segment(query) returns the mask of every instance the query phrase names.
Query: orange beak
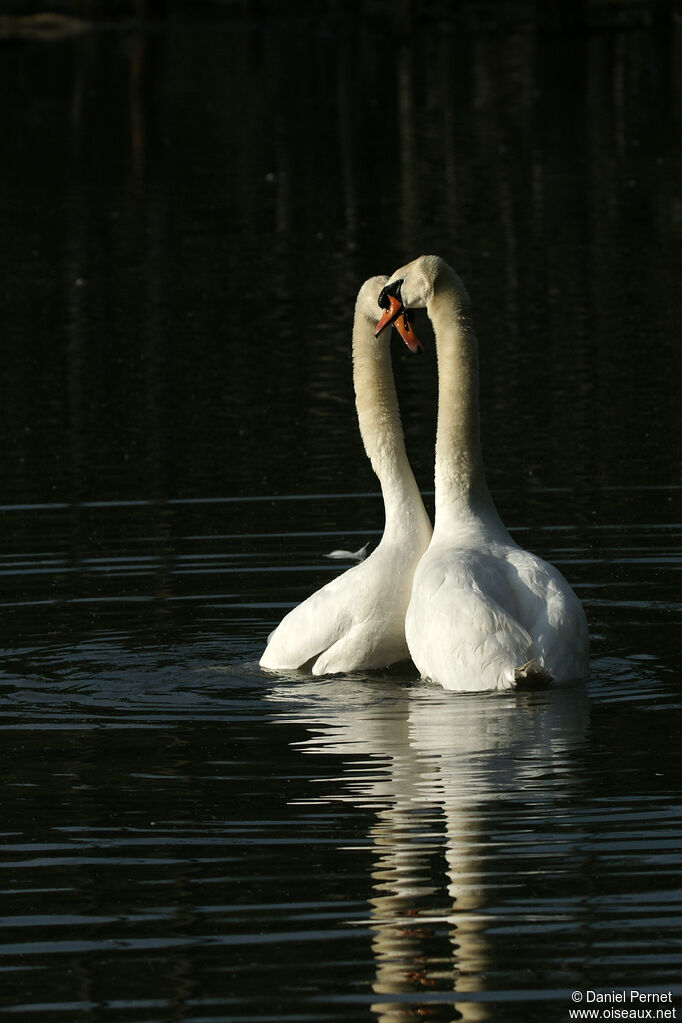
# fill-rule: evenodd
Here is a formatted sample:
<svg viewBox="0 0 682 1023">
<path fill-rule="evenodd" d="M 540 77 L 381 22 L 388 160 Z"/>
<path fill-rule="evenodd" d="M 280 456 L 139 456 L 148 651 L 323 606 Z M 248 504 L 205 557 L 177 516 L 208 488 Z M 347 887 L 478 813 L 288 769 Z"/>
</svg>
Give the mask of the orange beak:
<svg viewBox="0 0 682 1023">
<path fill-rule="evenodd" d="M 417 337 L 414 331 L 406 310 L 402 309 L 394 324 L 399 334 L 412 353 L 423 351 L 422 344 Z"/>
<path fill-rule="evenodd" d="M 375 331 L 375 336 L 377 336 L 388 326 L 394 323 L 398 317 L 403 311 L 403 306 L 399 299 L 392 295 L 389 295 L 389 306 L 385 309 L 376 326 Z"/>
<path fill-rule="evenodd" d="M 379 335 L 387 326 L 393 325 L 409 349 L 414 353 L 424 350 L 414 331 L 408 312 L 404 307 L 402 303 L 396 296 L 388 295 L 389 305 L 384 311 L 375 328 L 375 336 Z"/>
</svg>

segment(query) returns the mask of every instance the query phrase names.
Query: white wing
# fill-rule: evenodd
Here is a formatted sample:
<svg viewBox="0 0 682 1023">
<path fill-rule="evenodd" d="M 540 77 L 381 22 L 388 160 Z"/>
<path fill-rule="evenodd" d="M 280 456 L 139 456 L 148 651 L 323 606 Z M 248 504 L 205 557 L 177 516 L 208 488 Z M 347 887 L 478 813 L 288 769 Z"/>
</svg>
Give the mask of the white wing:
<svg viewBox="0 0 682 1023">
<path fill-rule="evenodd" d="M 369 545 L 369 541 L 356 551 L 354 552 L 341 549 L 333 551 L 324 555 L 326 558 L 331 559 L 363 561 L 367 555 L 367 549 Z"/>
<path fill-rule="evenodd" d="M 359 569 L 364 567 L 365 563 L 348 570 L 318 590 L 288 613 L 270 636 L 265 650 L 260 661 L 262 667 L 281 670 L 298 668 L 308 663 L 337 641 L 350 625 L 350 596 Z"/>
<path fill-rule="evenodd" d="M 469 691 L 509 688 L 513 686 L 515 669 L 532 658 L 532 637 L 508 608 L 509 589 L 503 562 L 483 552 L 472 550 L 445 552 L 436 549 L 424 556 L 416 572 L 412 598 L 406 617 L 406 634 L 412 658 L 424 677 L 433 679 L 449 689 Z"/>
<path fill-rule="evenodd" d="M 557 568 L 525 550 L 516 548 L 510 551 L 506 559 L 517 577 L 514 588 L 519 606 L 519 617 L 533 638 L 533 655 L 557 682 L 583 677 L 587 674 L 589 638 L 586 618 L 580 601 Z"/>
<path fill-rule="evenodd" d="M 313 661 L 312 673 L 319 674 L 386 666 L 409 656 L 404 633 L 404 615 L 409 597 L 414 557 L 404 565 L 399 558 L 392 558 L 390 550 L 377 548 L 368 559 L 348 570 L 327 584 L 289 612 L 271 635 L 260 662 L 263 667 L 278 670 L 299 668 Z"/>
</svg>

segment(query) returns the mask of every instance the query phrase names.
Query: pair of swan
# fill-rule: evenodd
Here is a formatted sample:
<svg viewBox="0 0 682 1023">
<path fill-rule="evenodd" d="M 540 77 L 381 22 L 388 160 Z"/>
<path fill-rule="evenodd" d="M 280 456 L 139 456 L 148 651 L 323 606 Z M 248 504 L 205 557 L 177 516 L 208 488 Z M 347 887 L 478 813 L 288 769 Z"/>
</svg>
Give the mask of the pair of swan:
<svg viewBox="0 0 682 1023">
<path fill-rule="evenodd" d="M 381 542 L 366 560 L 333 580 L 289 613 L 271 635 L 260 663 L 268 669 L 292 669 L 310 665 L 314 675 L 382 667 L 411 656 L 422 676 L 455 691 L 510 689 L 521 681 L 562 681 L 585 677 L 588 664 L 588 632 L 582 605 L 557 569 L 515 544 L 498 515 L 486 485 L 480 448 L 477 345 L 469 314 L 469 298 L 459 276 L 438 256 L 422 256 L 397 270 L 389 279 L 377 276 L 364 283 L 357 298 L 353 330 L 353 373 L 359 424 L 365 449 L 380 482 L 385 506 L 386 524 Z M 390 359 L 388 324 L 393 324 L 412 350 L 419 348 L 408 311 L 424 307 L 434 327 L 439 373 L 438 417 L 435 466 L 435 522 L 433 533 L 406 455 Z"/>
</svg>

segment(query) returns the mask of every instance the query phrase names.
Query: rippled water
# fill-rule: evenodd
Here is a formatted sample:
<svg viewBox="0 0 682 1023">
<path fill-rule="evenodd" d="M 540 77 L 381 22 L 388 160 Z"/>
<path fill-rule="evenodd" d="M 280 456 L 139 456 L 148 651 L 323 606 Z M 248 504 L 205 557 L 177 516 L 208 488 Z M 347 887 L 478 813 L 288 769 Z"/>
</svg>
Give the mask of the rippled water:
<svg viewBox="0 0 682 1023">
<path fill-rule="evenodd" d="M 7 229 L 0 264 L 4 292 L 0 520 L 0 1003 L 10 1018 L 92 1022 L 425 1020 L 567 1021 L 574 990 L 671 992 L 682 1005 L 681 789 L 679 371 L 681 170 L 679 25 L 666 5 L 592 9 L 590 28 L 560 32 L 554 20 L 515 6 L 504 24 L 483 5 L 463 4 L 454 22 L 433 12 L 407 36 L 377 2 L 358 27 L 340 3 L 318 21 L 260 10 L 140 32 L 130 25 L 51 38 L 5 38 L 0 83 L 22 102 L 4 104 L 0 208 Z M 562 568 L 585 604 L 592 640 L 591 675 L 585 683 L 533 693 L 456 695 L 425 684 L 408 664 L 378 673 L 326 678 L 264 672 L 257 666 L 267 635 L 286 610 L 346 566 L 324 554 L 378 542 L 383 520 L 377 485 L 362 451 L 354 416 L 348 341 L 354 296 L 363 278 L 430 249 L 456 264 L 472 293 L 481 348 L 482 424 L 488 480 L 514 538 Z M 427 328 L 422 360 L 394 355 L 409 454 L 431 509 L 435 372 Z"/>
<path fill-rule="evenodd" d="M 570 526 L 536 531 L 536 541 L 579 585 L 596 639 L 589 682 L 534 694 L 453 695 L 420 681 L 410 670 L 324 679 L 266 674 L 256 664 L 264 637 L 291 600 L 340 569 L 322 556 L 350 536 L 334 530 L 231 532 L 234 518 L 281 527 L 320 518 L 345 519 L 365 497 L 338 496 L 256 501 L 177 502 L 163 509 L 146 504 L 73 508 L 4 508 L 2 514 L 33 522 L 36 550 L 13 550 L 2 562 L 3 577 L 16 598 L 4 606 L 22 641 L 4 652 L 0 702 L 3 739 L 2 962 L 4 994 L 15 1013 L 62 1019 L 349 1019 L 564 1019 L 571 989 L 635 986 L 679 991 L 681 913 L 679 759 L 681 704 L 678 678 L 656 646 L 665 642 L 676 591 L 665 580 L 680 563 L 679 541 L 668 528 L 595 526 L 577 550 Z M 74 562 L 63 539 L 74 516 L 97 543 Z M 152 532 L 152 522 L 177 519 L 172 546 Z M 645 579 L 658 578 L 657 599 L 644 599 L 638 573 L 643 562 Z M 615 591 L 608 579 L 619 563 L 629 567 Z"/>
</svg>

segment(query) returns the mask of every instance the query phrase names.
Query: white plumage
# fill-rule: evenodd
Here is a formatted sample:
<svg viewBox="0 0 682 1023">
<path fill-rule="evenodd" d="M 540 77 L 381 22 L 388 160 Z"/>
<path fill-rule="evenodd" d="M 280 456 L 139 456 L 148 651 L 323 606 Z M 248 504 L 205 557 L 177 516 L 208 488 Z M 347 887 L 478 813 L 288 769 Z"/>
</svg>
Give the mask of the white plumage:
<svg viewBox="0 0 682 1023">
<path fill-rule="evenodd" d="M 309 666 L 315 675 L 383 667 L 409 657 L 405 633 L 405 614 L 410 597 L 414 571 L 430 540 L 431 526 L 406 455 L 391 364 L 388 333 L 377 339 L 373 333 L 379 312 L 378 298 L 387 277 L 375 277 L 364 283 L 357 297 L 353 330 L 353 376 L 360 429 L 366 451 L 381 484 L 386 516 L 384 532 L 379 545 L 366 559 L 325 585 L 288 613 L 270 637 L 259 664 L 271 670 L 286 670 Z"/>
<path fill-rule="evenodd" d="M 563 681 L 586 676 L 588 668 L 588 629 L 580 601 L 557 569 L 514 543 L 499 517 L 485 483 L 479 437 L 477 345 L 469 317 L 469 299 L 461 281 L 448 265 L 436 256 L 423 256 L 395 272 L 388 284 L 398 291 L 404 308 L 425 307 L 434 327 L 439 367 L 439 395 L 435 469 L 436 513 L 432 540 L 415 573 L 412 593 L 406 616 L 406 635 L 410 653 L 422 676 L 453 690 L 469 691 L 511 688 L 522 679 Z"/>
<path fill-rule="evenodd" d="M 367 556 L 367 549 L 370 542 L 366 542 L 362 547 L 355 551 L 350 551 L 343 549 L 334 550 L 324 555 L 328 559 L 338 560 L 355 561 L 359 562 L 364 561 Z"/>
</svg>

